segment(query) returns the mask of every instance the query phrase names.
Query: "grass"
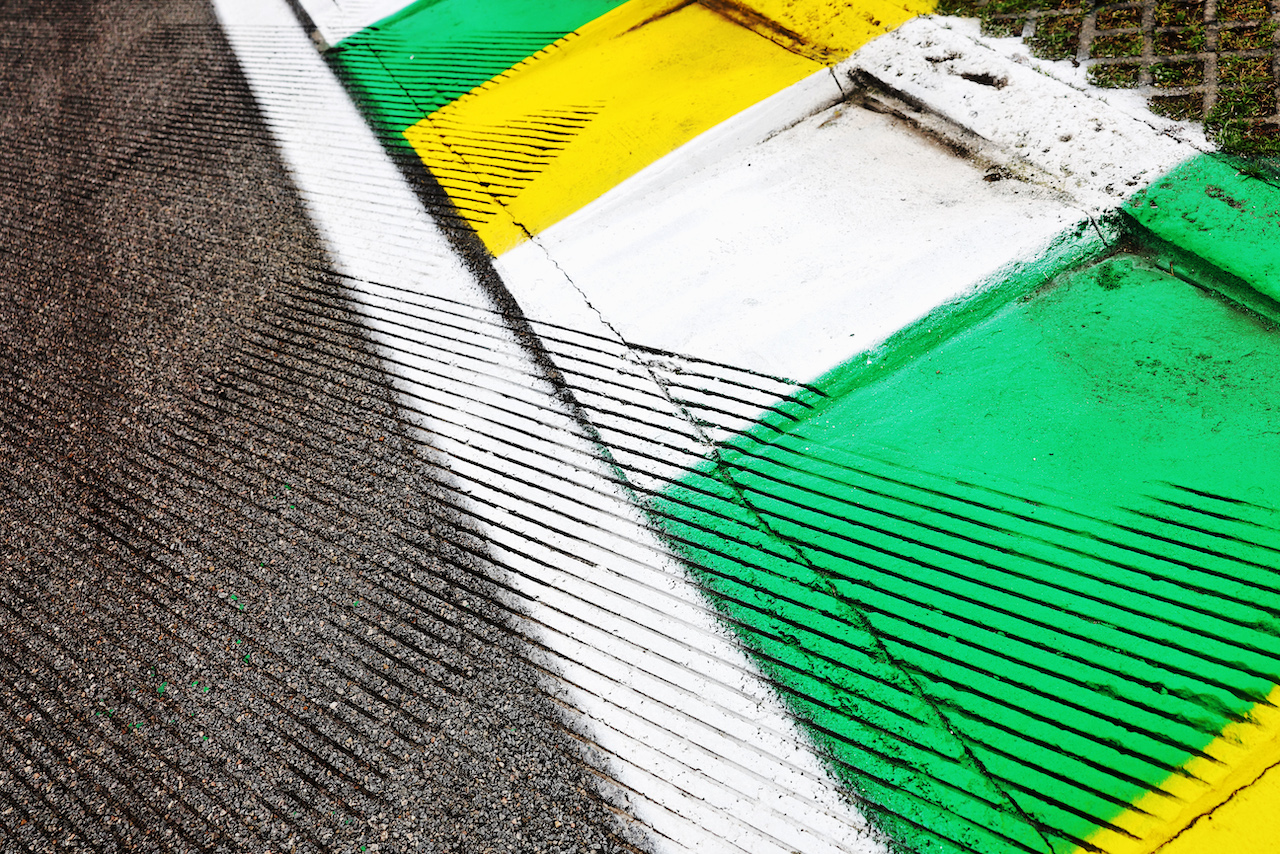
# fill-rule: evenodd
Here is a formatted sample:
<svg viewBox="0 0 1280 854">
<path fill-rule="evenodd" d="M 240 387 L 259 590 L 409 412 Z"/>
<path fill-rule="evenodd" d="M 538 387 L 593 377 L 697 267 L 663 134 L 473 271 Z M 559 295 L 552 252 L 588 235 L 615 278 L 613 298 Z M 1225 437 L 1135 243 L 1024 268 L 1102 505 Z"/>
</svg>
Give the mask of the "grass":
<svg viewBox="0 0 1280 854">
<path fill-rule="evenodd" d="M 1197 94 L 1187 94 L 1168 96 L 1154 96 L 1151 100 L 1151 110 L 1157 114 L 1175 120 L 1200 120 L 1203 116 L 1203 97 Z"/>
<path fill-rule="evenodd" d="M 1176 90 L 1203 86 L 1205 79 L 1205 56 L 1209 49 L 1211 26 L 1217 30 L 1217 78 L 1220 89 L 1209 115 L 1205 115 L 1206 93 L 1195 90 L 1152 95 L 1150 102 L 1153 113 L 1179 120 L 1204 121 L 1207 135 L 1225 152 L 1254 157 L 1280 156 L 1280 124 L 1270 121 L 1277 113 L 1278 78 L 1273 62 L 1280 48 L 1267 0 L 1217 0 L 1215 17 L 1206 22 L 1206 0 L 1157 0 L 1150 32 L 1156 60 L 1143 59 L 1143 10 L 1133 2 L 1098 4 L 1077 0 L 942 0 L 939 13 L 981 18 L 984 34 L 1000 37 L 1020 35 L 1027 21 L 1034 21 L 1034 32 L 1027 45 L 1041 59 L 1076 59 L 1080 51 L 1080 29 L 1085 16 L 1095 11 L 1096 36 L 1088 47 L 1088 59 L 1101 59 L 1089 65 L 1089 80 L 1097 86 L 1127 88 L 1140 85 L 1143 65 L 1149 63 L 1151 82 L 1157 89 Z"/>
<path fill-rule="evenodd" d="M 1077 53 L 1081 18 L 1077 15 L 1065 15 L 1052 17 L 1040 18 L 1037 22 L 1034 35 L 1027 42 L 1038 56 L 1052 60 L 1074 58 Z"/>
<path fill-rule="evenodd" d="M 1201 2 L 1186 2 L 1186 0 L 1160 0 L 1155 4 L 1154 15 L 1156 27 L 1199 25 L 1203 23 L 1204 17 L 1204 10 Z"/>
<path fill-rule="evenodd" d="M 1156 86 L 1164 88 L 1172 88 L 1197 85 L 1203 81 L 1203 63 L 1197 60 L 1156 64 L 1152 68 L 1153 81 Z"/>
<path fill-rule="evenodd" d="M 1141 55 L 1142 45 L 1142 36 L 1137 33 L 1118 35 L 1106 35 L 1095 38 L 1091 47 L 1091 55 L 1098 57 L 1135 57 Z"/>
<path fill-rule="evenodd" d="M 1221 50 L 1228 51 L 1262 50 L 1275 47 L 1274 37 L 1275 27 L 1272 23 L 1257 25 L 1248 25 L 1240 27 L 1224 28 L 1221 32 L 1220 36 Z"/>
<path fill-rule="evenodd" d="M 1219 59 L 1218 70 L 1220 80 L 1228 81 L 1233 85 L 1255 88 L 1265 88 L 1273 81 L 1272 68 L 1272 58 L 1265 57 L 1223 57 Z"/>
<path fill-rule="evenodd" d="M 1269 17 L 1269 11 L 1265 0 L 1220 0 L 1217 4 L 1217 15 L 1219 20 L 1262 20 Z"/>
<path fill-rule="evenodd" d="M 1142 14 L 1141 9 L 1137 8 L 1110 8 L 1098 12 L 1096 19 L 1096 25 L 1099 30 L 1108 30 L 1140 27 Z"/>
<path fill-rule="evenodd" d="M 1140 70 L 1140 66 L 1135 64 L 1094 64 L 1089 69 L 1088 75 L 1089 81 L 1095 85 L 1111 88 L 1131 88 L 1138 85 Z"/>
<path fill-rule="evenodd" d="M 1194 24 L 1177 30 L 1157 31 L 1155 35 L 1154 46 L 1155 52 L 1159 55 L 1168 56 L 1198 53 L 1205 48 L 1206 40 L 1205 30 L 1203 24 Z"/>
</svg>

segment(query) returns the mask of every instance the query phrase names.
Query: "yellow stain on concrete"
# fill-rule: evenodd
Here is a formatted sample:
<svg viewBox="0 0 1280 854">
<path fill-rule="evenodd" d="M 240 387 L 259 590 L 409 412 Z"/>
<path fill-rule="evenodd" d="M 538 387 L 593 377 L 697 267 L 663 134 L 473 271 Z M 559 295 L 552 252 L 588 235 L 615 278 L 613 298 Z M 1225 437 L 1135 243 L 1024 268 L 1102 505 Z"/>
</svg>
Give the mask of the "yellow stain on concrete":
<svg viewBox="0 0 1280 854">
<path fill-rule="evenodd" d="M 911 7 L 887 0 L 864 0 L 848 22 L 834 22 L 842 7 L 805 0 L 752 0 L 758 11 L 739 4 L 731 16 L 718 0 L 631 0 L 405 130 L 405 136 L 495 256 L 555 223 L 707 129 L 822 68 L 821 58 L 843 55 L 915 14 Z M 809 51 L 792 49 L 761 30 L 794 32 L 785 25 L 768 25 L 766 11 L 790 15 L 801 25 L 800 7 L 824 8 L 830 21 L 810 30 L 827 41 Z M 802 42 L 810 36 L 795 30 Z M 840 43 L 836 52 L 826 45 Z"/>
<path fill-rule="evenodd" d="M 1089 838 L 1089 843 L 1110 854 L 1241 854 L 1252 851 L 1280 852 L 1280 836 L 1275 835 L 1280 819 L 1280 777 L 1269 771 L 1280 763 L 1280 687 L 1275 687 L 1265 701 L 1254 706 L 1247 721 L 1230 724 L 1204 751 L 1208 758 L 1195 757 L 1157 789 L 1144 795 L 1111 823 L 1122 830 L 1100 829 Z M 1239 848 L 1235 845 L 1270 840 L 1263 848 Z"/>
</svg>

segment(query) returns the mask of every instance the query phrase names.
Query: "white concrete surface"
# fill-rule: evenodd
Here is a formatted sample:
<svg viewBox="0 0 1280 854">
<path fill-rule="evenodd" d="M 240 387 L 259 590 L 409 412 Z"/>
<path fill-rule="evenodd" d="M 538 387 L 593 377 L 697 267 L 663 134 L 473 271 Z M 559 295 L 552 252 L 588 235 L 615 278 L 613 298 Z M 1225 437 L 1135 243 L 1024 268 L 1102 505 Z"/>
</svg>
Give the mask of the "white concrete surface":
<svg viewBox="0 0 1280 854">
<path fill-rule="evenodd" d="M 1019 39 L 987 39 L 980 36 L 977 20 L 922 16 L 866 46 L 838 68 L 839 74 L 855 68 L 864 70 L 984 138 L 1002 146 L 1063 181 L 1068 192 L 1092 214 L 1114 207 L 1153 179 L 1208 148 L 1201 131 L 1190 124 L 1157 117 L 1146 108 L 1144 97 L 1133 92 L 1094 87 L 1085 82 L 1086 67 L 1032 59 Z M 996 81 L 996 86 L 977 82 L 984 78 Z"/>
<path fill-rule="evenodd" d="M 592 312 L 623 342 L 663 348 L 805 382 L 813 380 L 938 306 L 985 282 L 1009 262 L 1034 255 L 1065 227 L 1114 207 L 1148 182 L 1207 146 L 1193 126 L 1153 116 L 1136 93 L 1097 89 L 1084 82 L 1084 69 L 1031 59 L 1018 39 L 984 39 L 973 20 L 926 17 L 914 20 L 863 48 L 835 69 L 822 72 L 714 128 L 498 260 L 503 276 L 531 316 L 553 321 Z M 860 71 L 917 101 L 1007 163 L 1030 181 L 999 179 L 897 119 L 840 101 L 856 87 L 850 73 Z"/>
<path fill-rule="evenodd" d="M 298 0 L 309 15 L 328 45 L 333 45 L 368 26 L 381 20 L 410 5 L 413 0 Z"/>
<path fill-rule="evenodd" d="M 830 106 L 783 131 L 745 136 L 732 120 L 698 141 L 700 165 L 686 165 L 684 148 L 499 259 L 499 270 L 531 316 L 549 319 L 571 315 L 571 306 L 549 301 L 547 256 L 581 294 L 624 339 L 803 381 L 812 380 L 970 287 L 1011 259 L 1032 253 L 1084 213 L 1050 190 L 1012 181 L 985 182 L 984 172 L 894 119 L 853 105 Z"/>
</svg>

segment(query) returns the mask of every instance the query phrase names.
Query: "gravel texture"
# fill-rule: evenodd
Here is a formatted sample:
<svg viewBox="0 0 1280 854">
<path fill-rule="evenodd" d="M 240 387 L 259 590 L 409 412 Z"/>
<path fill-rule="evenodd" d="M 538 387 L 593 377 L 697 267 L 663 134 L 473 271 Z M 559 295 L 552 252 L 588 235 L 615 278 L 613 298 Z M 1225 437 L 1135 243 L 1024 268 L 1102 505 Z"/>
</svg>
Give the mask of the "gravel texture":
<svg viewBox="0 0 1280 854">
<path fill-rule="evenodd" d="M 466 519 L 440 495 L 441 461 L 407 429 L 358 319 L 351 315 L 208 8 L 190 0 L 7 3 L 0 11 L 0 579 L 0 850 L 435 851 L 634 851 L 540 674 L 511 634 L 500 585 Z"/>
</svg>

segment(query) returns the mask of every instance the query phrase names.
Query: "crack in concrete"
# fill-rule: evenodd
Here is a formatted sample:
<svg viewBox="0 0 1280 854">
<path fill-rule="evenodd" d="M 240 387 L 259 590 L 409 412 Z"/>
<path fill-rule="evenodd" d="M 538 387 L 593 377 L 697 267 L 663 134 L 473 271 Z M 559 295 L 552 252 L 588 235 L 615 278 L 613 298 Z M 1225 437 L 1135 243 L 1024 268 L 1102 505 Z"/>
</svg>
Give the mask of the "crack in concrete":
<svg viewBox="0 0 1280 854">
<path fill-rule="evenodd" d="M 1151 854 L 1155 854 L 1166 849 L 1186 833 L 1198 825 L 1201 821 L 1212 818 L 1214 814 L 1237 798 L 1243 792 L 1257 784 L 1266 774 L 1275 769 L 1280 768 L 1280 760 L 1262 769 L 1253 779 L 1237 788 L 1226 798 L 1210 809 L 1199 814 L 1180 829 L 1168 839 L 1152 850 Z"/>
</svg>

